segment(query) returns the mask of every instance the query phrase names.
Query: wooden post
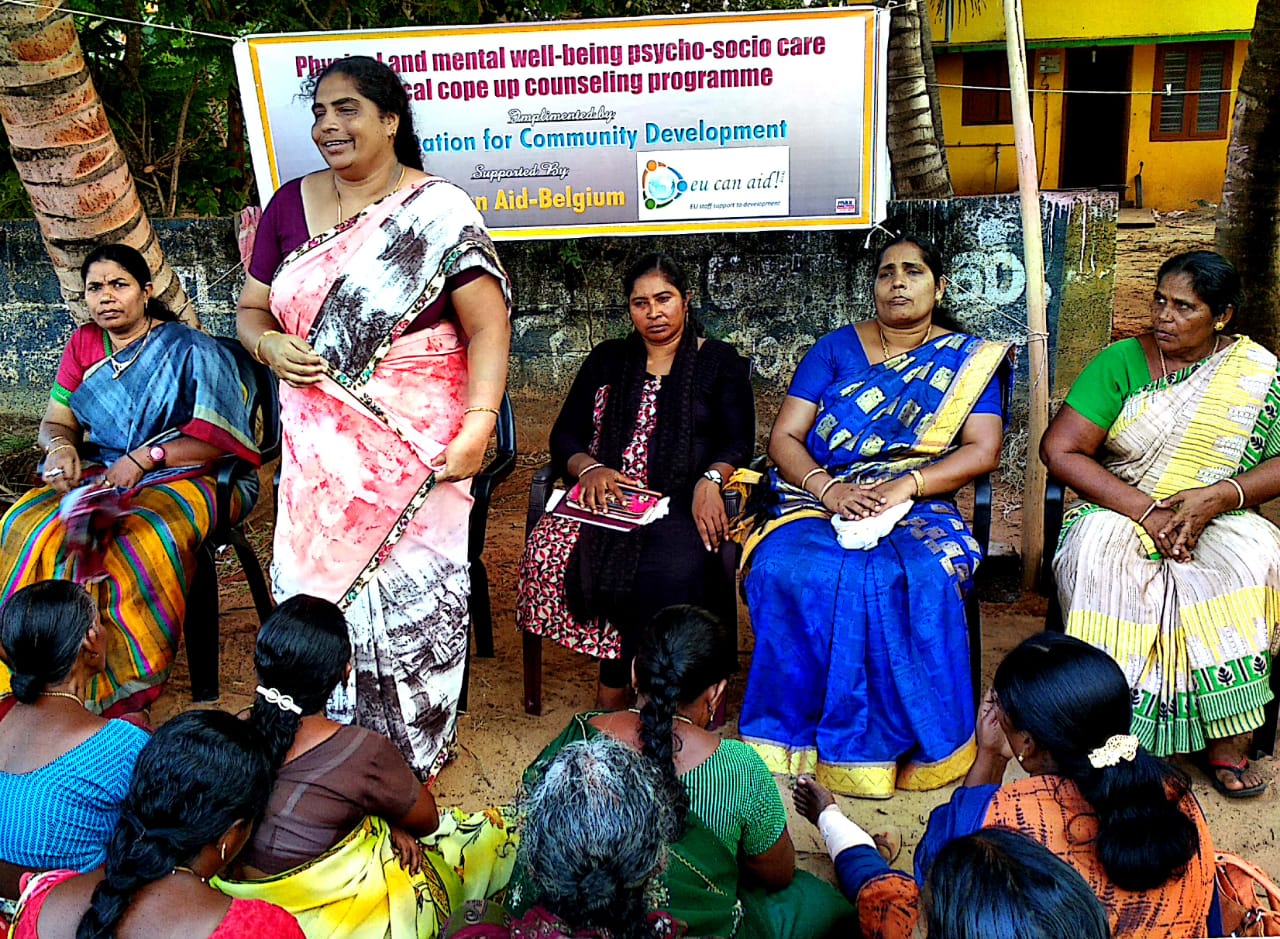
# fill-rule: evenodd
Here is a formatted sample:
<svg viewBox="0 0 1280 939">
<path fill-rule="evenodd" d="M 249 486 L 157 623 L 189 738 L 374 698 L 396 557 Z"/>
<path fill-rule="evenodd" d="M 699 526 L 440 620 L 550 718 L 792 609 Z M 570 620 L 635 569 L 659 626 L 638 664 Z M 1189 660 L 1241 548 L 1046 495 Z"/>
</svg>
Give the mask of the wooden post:
<svg viewBox="0 0 1280 939">
<path fill-rule="evenodd" d="M 1034 133 L 1029 100 L 1025 38 L 1021 0 L 1003 0 L 1024 245 L 1030 383 L 1027 451 L 1022 514 L 1022 582 L 1024 591 L 1034 587 L 1041 566 L 1044 528 L 1043 523 L 1046 471 L 1038 456 L 1039 443 L 1048 423 L 1049 375 L 1047 357 L 1047 323 L 1043 245 Z"/>
</svg>

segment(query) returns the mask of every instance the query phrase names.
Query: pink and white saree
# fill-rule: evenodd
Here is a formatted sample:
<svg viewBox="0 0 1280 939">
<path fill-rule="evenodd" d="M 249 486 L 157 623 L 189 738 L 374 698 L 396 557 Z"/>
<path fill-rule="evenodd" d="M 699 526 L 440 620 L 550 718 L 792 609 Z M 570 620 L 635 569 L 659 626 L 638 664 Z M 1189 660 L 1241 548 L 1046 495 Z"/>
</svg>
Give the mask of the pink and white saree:
<svg viewBox="0 0 1280 939">
<path fill-rule="evenodd" d="M 508 282 L 479 214 L 463 191 L 439 178 L 428 178 L 390 195 L 340 225 L 313 238 L 284 259 L 271 284 L 271 309 L 285 331 L 306 338 L 329 365 L 322 383 L 304 388 L 280 387 L 284 440 L 272 574 L 277 599 L 303 592 L 331 600 L 344 608 L 353 644 L 354 676 L 330 703 L 330 717 L 356 722 L 391 739 L 424 780 L 438 773 L 453 739 L 467 643 L 469 481 L 436 484 L 432 470 L 464 418 L 468 376 L 466 348 L 452 319 L 404 334 L 418 316 L 441 296 L 448 278 L 476 267 L 497 278 L 509 300 Z"/>
</svg>

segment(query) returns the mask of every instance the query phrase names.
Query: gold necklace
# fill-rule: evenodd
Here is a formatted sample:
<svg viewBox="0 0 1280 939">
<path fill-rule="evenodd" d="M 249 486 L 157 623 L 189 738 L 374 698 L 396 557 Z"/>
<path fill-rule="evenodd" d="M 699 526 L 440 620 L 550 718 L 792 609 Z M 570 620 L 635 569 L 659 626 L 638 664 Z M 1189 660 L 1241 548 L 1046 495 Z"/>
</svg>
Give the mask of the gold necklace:
<svg viewBox="0 0 1280 939">
<path fill-rule="evenodd" d="M 122 350 L 113 350 L 108 357 L 112 372 L 112 379 L 116 380 L 139 359 L 151 334 L 152 320 L 148 318 L 147 329 L 141 342 L 137 344 L 137 348 L 133 357 L 126 362 L 122 364 L 116 359 L 116 353 Z"/>
<path fill-rule="evenodd" d="M 883 356 L 886 361 L 891 357 L 889 351 L 885 335 L 878 319 L 876 325 L 880 340 Z M 924 338 L 918 345 L 910 350 L 903 351 L 911 351 L 927 343 L 931 337 L 932 329 L 932 324 L 930 323 Z"/>
<path fill-rule="evenodd" d="M 334 224 L 341 224 L 343 218 L 342 201 L 340 192 L 337 182 L 337 174 L 335 171 L 332 177 L 333 185 L 337 206 L 337 222 Z M 384 196 L 389 195 L 398 190 L 401 186 L 404 180 L 407 168 L 400 165 L 400 174 L 394 187 L 390 187 Z"/>
<path fill-rule="evenodd" d="M 1161 379 L 1168 377 L 1168 372 L 1163 351 L 1158 342 L 1156 342 L 1157 348 L 1162 374 Z M 1214 348 L 1212 353 L 1204 358 L 1207 358 L 1216 355 L 1219 349 L 1220 336 L 1215 336 Z"/>
<path fill-rule="evenodd" d="M 682 722 L 691 726 L 697 726 L 693 720 L 684 715 L 678 713 L 672 714 L 673 720 Z M 631 713 L 638 715 L 641 715 L 641 710 L 635 707 L 626 709 Z"/>
<path fill-rule="evenodd" d="M 171 872 L 171 874 L 176 874 L 180 872 L 186 873 L 195 877 L 203 884 L 208 885 L 209 878 L 201 875 L 189 867 L 180 865 L 174 867 Z"/>
<path fill-rule="evenodd" d="M 38 697 L 57 697 L 70 699 L 76 701 L 79 705 L 83 706 L 84 702 L 82 698 L 74 693 L 55 691 L 47 691 L 41 693 Z"/>
</svg>

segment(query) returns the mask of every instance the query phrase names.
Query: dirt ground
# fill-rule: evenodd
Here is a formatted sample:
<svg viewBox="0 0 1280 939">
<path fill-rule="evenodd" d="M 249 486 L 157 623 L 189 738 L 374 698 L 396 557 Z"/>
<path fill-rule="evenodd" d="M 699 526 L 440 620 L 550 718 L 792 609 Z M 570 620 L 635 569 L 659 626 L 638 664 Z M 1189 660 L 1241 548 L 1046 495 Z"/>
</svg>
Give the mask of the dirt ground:
<svg viewBox="0 0 1280 939">
<path fill-rule="evenodd" d="M 469 711 L 460 718 L 458 756 L 442 773 L 435 787 L 440 803 L 473 810 L 512 799 L 522 770 L 576 711 L 589 707 L 594 700 L 594 663 L 547 642 L 544 653 L 544 704 L 542 717 L 525 715 L 522 705 L 521 643 L 514 627 L 514 598 L 530 476 L 545 459 L 545 431 L 557 405 L 549 402 L 516 401 L 522 425 L 521 455 L 514 475 L 499 488 L 492 503 L 485 557 L 492 584 L 496 658 L 472 660 Z M 1156 228 L 1121 230 L 1116 297 L 1116 339 L 1145 330 L 1155 270 L 1164 258 L 1183 249 L 1212 246 L 1212 219 L 1201 214 L 1164 218 Z M 1202 776 L 1191 771 L 1218 846 L 1252 858 L 1280 877 L 1280 845 L 1277 841 L 1277 805 L 1280 777 L 1272 760 L 1260 764 L 1274 786 L 1260 799 L 1232 802 L 1214 793 Z M 221 561 L 222 641 L 222 708 L 237 709 L 249 705 L 253 691 L 252 644 L 257 622 L 239 566 L 232 556 Z M 930 809 L 949 798 L 951 788 L 929 793 L 900 793 L 886 802 L 840 800 L 847 813 L 873 831 L 896 825 L 906 847 L 897 865 L 908 869 Z M 1032 595 L 1012 603 L 983 603 L 984 668 L 988 678 L 1001 657 L 1021 639 L 1042 627 L 1046 601 Z M 791 831 L 804 867 L 830 877 L 831 866 L 813 827 L 792 812 Z M 734 735 L 752 639 L 745 608 L 740 610 L 740 670 L 730 687 L 728 736 Z M 157 721 L 191 707 L 184 652 L 170 687 L 153 709 Z M 1019 544 L 1019 493 L 997 491 L 996 502 L 1009 508 L 994 519 L 993 542 Z M 262 508 L 248 524 L 265 566 L 270 536 L 270 520 Z M 784 790 L 789 780 L 778 778 Z"/>
</svg>

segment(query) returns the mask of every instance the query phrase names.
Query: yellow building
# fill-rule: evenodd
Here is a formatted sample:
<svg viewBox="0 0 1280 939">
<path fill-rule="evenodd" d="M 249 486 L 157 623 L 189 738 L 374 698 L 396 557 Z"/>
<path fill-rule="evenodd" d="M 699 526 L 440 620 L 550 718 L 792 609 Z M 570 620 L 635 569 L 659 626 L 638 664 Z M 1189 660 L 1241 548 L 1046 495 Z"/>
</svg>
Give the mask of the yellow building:
<svg viewBox="0 0 1280 939">
<path fill-rule="evenodd" d="M 1103 187 L 1121 191 L 1123 201 L 1167 211 L 1220 200 L 1235 92 L 1247 52 L 1257 0 L 1023 0 L 1032 106 L 1041 188 Z M 931 3 L 936 65 L 951 174 L 956 194 L 1008 192 L 1018 188 L 1009 95 L 960 86 L 1008 87 L 1003 4 L 988 0 L 980 11 L 966 13 L 963 0 L 946 0 L 940 5 Z"/>
</svg>

